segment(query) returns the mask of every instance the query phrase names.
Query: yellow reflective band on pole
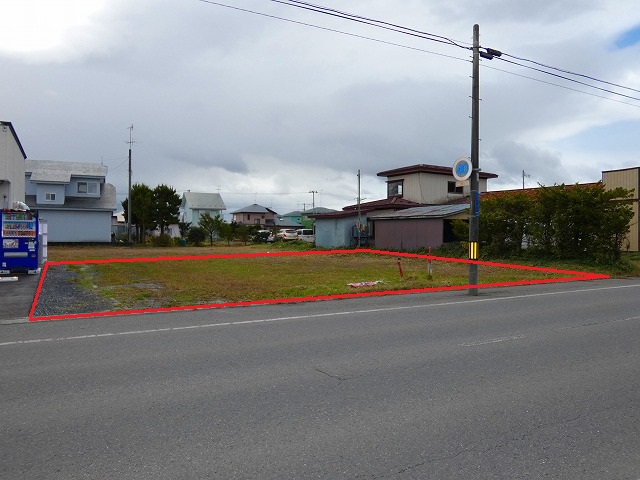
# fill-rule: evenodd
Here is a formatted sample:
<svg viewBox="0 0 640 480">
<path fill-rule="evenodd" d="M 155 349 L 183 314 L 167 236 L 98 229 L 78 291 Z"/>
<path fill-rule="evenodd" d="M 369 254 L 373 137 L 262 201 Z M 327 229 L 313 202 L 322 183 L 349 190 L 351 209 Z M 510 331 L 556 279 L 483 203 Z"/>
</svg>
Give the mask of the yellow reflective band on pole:
<svg viewBox="0 0 640 480">
<path fill-rule="evenodd" d="M 473 260 L 477 260 L 478 256 L 478 242 L 470 242 L 469 245 L 469 259 Z"/>
</svg>

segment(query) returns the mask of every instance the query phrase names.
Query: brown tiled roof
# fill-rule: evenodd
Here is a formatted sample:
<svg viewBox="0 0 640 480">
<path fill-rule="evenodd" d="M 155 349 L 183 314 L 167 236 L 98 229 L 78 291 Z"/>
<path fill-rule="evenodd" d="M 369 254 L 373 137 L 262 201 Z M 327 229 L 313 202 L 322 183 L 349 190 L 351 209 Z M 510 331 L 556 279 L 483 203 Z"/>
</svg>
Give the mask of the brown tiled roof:
<svg viewBox="0 0 640 480">
<path fill-rule="evenodd" d="M 422 204 L 404 199 L 400 197 L 392 197 L 375 201 L 360 203 L 360 213 L 367 213 L 382 210 L 390 210 L 388 209 L 398 210 L 420 206 L 425 206 Z M 358 204 L 344 207 L 342 211 L 333 212 L 313 215 L 309 215 L 309 217 L 316 218 L 338 218 L 352 216 L 358 213 Z"/>
<path fill-rule="evenodd" d="M 523 193 L 528 196 L 535 196 L 542 187 L 533 187 L 533 188 L 502 190 L 493 191 L 485 192 L 481 193 L 481 198 L 492 198 L 507 195 L 512 195 L 516 194 Z M 573 184 L 567 185 L 562 185 L 566 188 L 583 187 L 592 187 L 601 183 L 599 182 L 592 182 L 590 183 Z"/>
<path fill-rule="evenodd" d="M 372 210 L 376 210 L 394 208 L 394 209 L 403 208 L 408 208 L 418 206 L 422 206 L 423 204 L 404 199 L 405 198 L 395 196 L 389 198 L 368 202 L 361 203 L 360 206 L 361 212 L 363 209 Z M 343 210 L 358 210 L 358 204 L 343 207 Z"/>
</svg>

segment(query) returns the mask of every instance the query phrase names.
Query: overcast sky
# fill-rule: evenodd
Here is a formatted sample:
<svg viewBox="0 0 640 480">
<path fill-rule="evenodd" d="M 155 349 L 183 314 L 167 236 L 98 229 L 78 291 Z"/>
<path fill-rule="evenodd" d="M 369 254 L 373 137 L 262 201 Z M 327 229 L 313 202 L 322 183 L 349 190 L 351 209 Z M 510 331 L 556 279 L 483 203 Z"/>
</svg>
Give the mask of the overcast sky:
<svg viewBox="0 0 640 480">
<path fill-rule="evenodd" d="M 307 11 L 268 0 L 219 0 L 234 9 L 199 0 L 4 0 L 0 20 L 0 120 L 12 122 L 29 159 L 104 163 L 109 169 L 107 181 L 117 186 L 119 204 L 126 196 L 129 126 L 133 124 L 133 181 L 153 186 L 164 183 L 182 191 L 220 192 L 228 208 L 227 213 L 255 202 L 281 213 L 310 207 L 316 190 L 315 205 L 338 209 L 357 201 L 357 169 L 361 169 L 363 202 L 386 197 L 384 179 L 376 176 L 379 171 L 421 163 L 450 166 L 458 157 L 470 155 L 471 50 Z M 580 77 L 572 78 L 635 98 L 622 97 L 495 59 L 482 61 L 480 72 L 480 167 L 500 176 L 488 184 L 491 190 L 522 187 L 522 169 L 528 186 L 597 181 L 603 170 L 640 166 L 640 10 L 636 0 L 493 0 L 446 2 L 439 0 L 314 0 L 316 4 L 446 37 L 465 47 L 470 47 L 474 23 L 480 24 L 481 46 L 635 89 L 629 90 Z M 238 8 L 302 22 L 296 23 L 243 11 Z"/>
</svg>

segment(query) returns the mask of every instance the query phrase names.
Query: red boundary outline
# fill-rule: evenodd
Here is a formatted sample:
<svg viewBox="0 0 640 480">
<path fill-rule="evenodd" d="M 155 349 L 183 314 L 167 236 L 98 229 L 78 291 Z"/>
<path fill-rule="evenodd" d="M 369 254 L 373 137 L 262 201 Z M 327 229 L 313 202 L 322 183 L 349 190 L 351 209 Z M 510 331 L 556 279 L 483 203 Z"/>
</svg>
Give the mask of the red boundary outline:
<svg viewBox="0 0 640 480">
<path fill-rule="evenodd" d="M 69 261 L 47 262 L 44 267 L 29 315 L 29 321 L 44 321 L 150 313 L 199 310 L 243 306 L 279 304 L 354 298 L 446 291 L 465 290 L 471 288 L 486 288 L 593 280 L 610 278 L 609 275 L 557 269 L 472 260 L 443 257 L 419 254 L 368 249 L 355 249 L 353 250 L 339 250 L 287 252 L 269 252 L 238 254 L 218 254 L 199 256 L 176 256 Z M 355 254 L 358 253 L 369 253 L 399 257 L 412 258 L 499 267 L 561 274 L 570 276 L 541 280 L 528 280 L 470 285 L 436 287 L 341 294 L 310 297 L 299 297 L 238 302 L 234 302 L 135 310 L 127 310 L 47 316 L 38 317 L 34 315 L 45 277 L 49 266 L 93 264 L 151 262 L 193 260 L 294 256 L 343 254 Z"/>
</svg>

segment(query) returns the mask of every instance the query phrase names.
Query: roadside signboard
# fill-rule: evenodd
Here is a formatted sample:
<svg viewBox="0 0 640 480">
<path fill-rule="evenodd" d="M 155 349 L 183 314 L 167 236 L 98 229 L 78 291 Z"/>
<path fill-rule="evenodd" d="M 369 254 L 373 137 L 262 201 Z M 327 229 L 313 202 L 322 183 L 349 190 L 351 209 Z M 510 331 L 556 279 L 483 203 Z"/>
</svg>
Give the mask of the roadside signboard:
<svg viewBox="0 0 640 480">
<path fill-rule="evenodd" d="M 463 182 L 467 180 L 471 177 L 472 169 L 472 164 L 471 160 L 467 157 L 460 157 L 454 162 L 453 167 L 453 174 L 454 178 L 460 182 Z"/>
</svg>

